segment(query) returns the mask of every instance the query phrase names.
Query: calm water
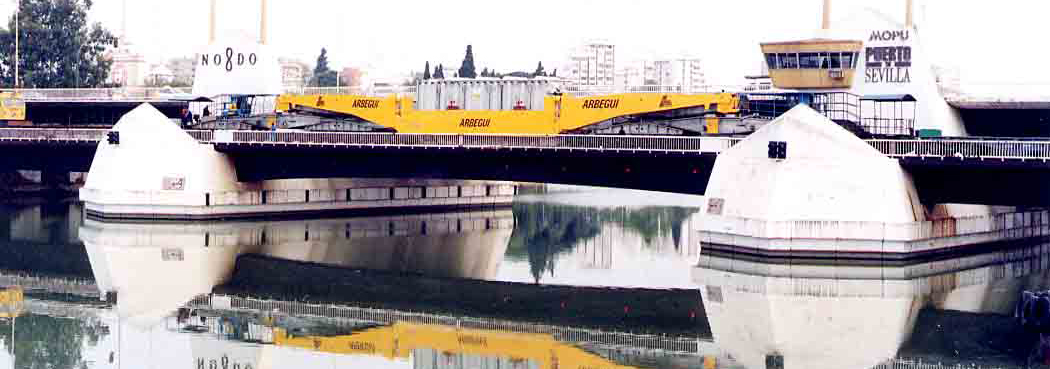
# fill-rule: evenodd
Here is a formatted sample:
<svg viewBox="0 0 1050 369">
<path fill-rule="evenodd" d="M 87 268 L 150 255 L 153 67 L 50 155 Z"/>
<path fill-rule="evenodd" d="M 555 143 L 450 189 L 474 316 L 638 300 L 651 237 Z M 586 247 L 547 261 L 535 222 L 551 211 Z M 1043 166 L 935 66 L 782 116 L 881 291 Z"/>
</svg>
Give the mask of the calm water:
<svg viewBox="0 0 1050 369">
<path fill-rule="evenodd" d="M 487 368 L 856 368 L 887 367 L 948 368 L 960 365 L 999 368 L 1022 367 L 1037 339 L 1019 329 L 1010 314 L 1021 290 L 1049 289 L 1050 246 L 1035 241 L 992 252 L 902 264 L 853 265 L 832 261 L 771 261 L 703 253 L 691 233 L 696 197 L 627 191 L 591 190 L 521 197 L 512 208 L 439 214 L 244 222 L 122 224 L 84 220 L 78 203 L 57 201 L 0 207 L 0 286 L 20 286 L 26 294 L 16 319 L 0 319 L 0 368 Z"/>
</svg>

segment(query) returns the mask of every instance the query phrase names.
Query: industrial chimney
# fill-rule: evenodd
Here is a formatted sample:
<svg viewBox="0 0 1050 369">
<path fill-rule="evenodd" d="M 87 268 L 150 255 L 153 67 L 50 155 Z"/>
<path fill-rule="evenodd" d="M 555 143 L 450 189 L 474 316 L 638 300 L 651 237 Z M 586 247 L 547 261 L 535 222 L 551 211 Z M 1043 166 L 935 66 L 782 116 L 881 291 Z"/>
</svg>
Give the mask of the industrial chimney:
<svg viewBox="0 0 1050 369">
<path fill-rule="evenodd" d="M 912 28 L 914 23 L 913 22 L 913 0 L 906 0 L 906 11 L 905 24 L 906 28 Z"/>
<path fill-rule="evenodd" d="M 215 32 L 216 20 L 216 0 L 211 0 L 210 4 L 209 21 L 209 43 L 214 43 L 216 38 Z"/>
<path fill-rule="evenodd" d="M 261 8 L 260 31 L 260 36 L 259 43 L 265 45 L 267 42 L 267 0 L 261 0 Z"/>
<path fill-rule="evenodd" d="M 823 30 L 830 30 L 830 16 L 831 0 L 823 0 L 822 27 Z"/>
</svg>

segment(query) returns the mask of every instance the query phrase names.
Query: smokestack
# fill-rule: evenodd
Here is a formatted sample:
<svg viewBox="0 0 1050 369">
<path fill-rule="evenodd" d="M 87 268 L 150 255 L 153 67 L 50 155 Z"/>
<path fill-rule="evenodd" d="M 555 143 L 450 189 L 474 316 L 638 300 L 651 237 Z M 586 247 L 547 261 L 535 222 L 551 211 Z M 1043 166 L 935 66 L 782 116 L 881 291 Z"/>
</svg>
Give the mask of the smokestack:
<svg viewBox="0 0 1050 369">
<path fill-rule="evenodd" d="M 122 1 L 122 23 L 121 34 L 122 42 L 126 42 L 127 38 L 127 0 Z"/>
<path fill-rule="evenodd" d="M 266 45 L 267 41 L 267 0 L 261 0 L 261 8 L 260 31 L 260 44 Z"/>
<path fill-rule="evenodd" d="M 913 0 L 906 0 L 906 11 L 905 24 L 906 28 L 912 28 L 913 24 Z"/>
<path fill-rule="evenodd" d="M 830 18 L 831 4 L 831 0 L 824 0 L 823 3 L 822 27 L 823 30 L 827 30 L 830 29 Z"/>
<path fill-rule="evenodd" d="M 210 4 L 209 23 L 209 43 L 214 43 L 216 38 L 215 30 L 216 22 L 216 0 L 211 0 Z"/>
</svg>

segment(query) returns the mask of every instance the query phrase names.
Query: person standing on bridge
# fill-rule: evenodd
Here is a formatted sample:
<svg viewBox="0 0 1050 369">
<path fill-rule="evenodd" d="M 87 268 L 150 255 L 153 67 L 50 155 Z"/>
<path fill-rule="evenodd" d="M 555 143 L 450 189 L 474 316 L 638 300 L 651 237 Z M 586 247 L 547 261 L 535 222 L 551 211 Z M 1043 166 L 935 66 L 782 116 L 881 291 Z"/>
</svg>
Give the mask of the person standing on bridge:
<svg viewBox="0 0 1050 369">
<path fill-rule="evenodd" d="M 182 109 L 181 120 L 182 127 L 185 128 L 191 125 L 193 121 L 193 114 L 187 109 Z"/>
</svg>

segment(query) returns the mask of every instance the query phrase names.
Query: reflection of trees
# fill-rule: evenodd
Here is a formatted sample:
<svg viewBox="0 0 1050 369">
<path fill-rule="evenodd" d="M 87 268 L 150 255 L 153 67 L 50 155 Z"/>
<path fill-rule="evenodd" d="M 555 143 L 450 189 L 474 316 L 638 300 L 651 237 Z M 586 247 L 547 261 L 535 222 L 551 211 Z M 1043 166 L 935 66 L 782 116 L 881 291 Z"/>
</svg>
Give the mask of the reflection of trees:
<svg viewBox="0 0 1050 369">
<path fill-rule="evenodd" d="M 105 327 L 70 318 L 59 318 L 41 315 L 27 314 L 18 317 L 15 326 L 13 346 L 18 368 L 37 369 L 51 369 L 82 368 L 87 366 L 82 360 L 81 351 L 85 344 L 95 346 L 108 332 Z M 11 323 L 8 319 L 0 323 L 0 338 L 8 348 L 12 346 Z"/>
<path fill-rule="evenodd" d="M 681 225 L 698 209 L 679 207 L 607 208 L 602 209 L 590 207 L 539 203 L 516 203 L 513 207 L 515 226 L 507 251 L 508 256 L 528 259 L 534 280 L 538 283 L 544 273 L 553 273 L 555 256 L 561 253 L 568 252 L 584 242 L 597 237 L 604 223 L 613 223 L 639 234 L 648 245 L 655 238 L 670 233 L 676 249 L 680 246 Z"/>
<path fill-rule="evenodd" d="M 42 215 L 39 226 L 45 229 L 48 242 L 38 242 L 22 240 L 11 240 L 11 217 L 21 209 L 7 206 L 0 206 L 0 270 L 15 271 L 32 271 L 34 275 L 71 276 L 91 279 L 93 276 L 86 250 L 76 234 L 72 234 L 69 226 L 71 214 L 79 214 L 79 211 L 71 212 L 69 203 L 43 205 L 41 209 Z"/>
</svg>

